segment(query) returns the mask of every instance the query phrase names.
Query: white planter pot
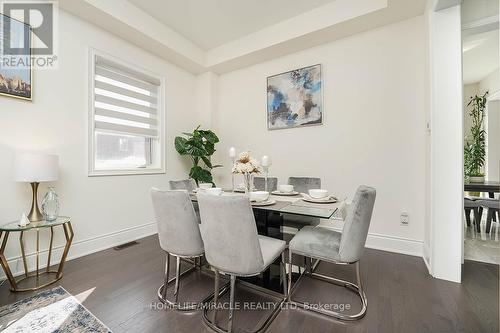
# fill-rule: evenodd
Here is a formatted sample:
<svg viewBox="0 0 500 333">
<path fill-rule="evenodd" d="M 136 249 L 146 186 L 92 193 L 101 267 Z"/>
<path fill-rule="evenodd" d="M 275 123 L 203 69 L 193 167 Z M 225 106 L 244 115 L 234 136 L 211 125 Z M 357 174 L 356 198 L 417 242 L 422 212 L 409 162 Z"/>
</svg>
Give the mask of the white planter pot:
<svg viewBox="0 0 500 333">
<path fill-rule="evenodd" d="M 485 177 L 483 176 L 470 176 L 469 178 L 469 182 L 472 183 L 484 183 L 485 181 Z"/>
</svg>

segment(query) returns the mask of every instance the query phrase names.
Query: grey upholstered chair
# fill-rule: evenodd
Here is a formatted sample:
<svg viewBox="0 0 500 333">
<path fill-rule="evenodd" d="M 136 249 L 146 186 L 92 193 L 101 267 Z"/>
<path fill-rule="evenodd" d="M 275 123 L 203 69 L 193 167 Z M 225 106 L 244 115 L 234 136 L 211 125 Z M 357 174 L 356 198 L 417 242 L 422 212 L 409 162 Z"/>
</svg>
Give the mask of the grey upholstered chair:
<svg viewBox="0 0 500 333">
<path fill-rule="evenodd" d="M 482 218 L 483 208 L 480 203 L 480 198 L 474 197 L 464 197 L 464 207 L 466 222 L 467 226 L 470 227 L 471 225 L 470 213 L 473 212 L 473 218 L 474 218 L 472 222 L 475 224 L 476 230 L 479 234 L 480 230 L 480 227 Z"/>
<path fill-rule="evenodd" d="M 478 205 L 482 208 L 487 208 L 488 210 L 487 214 L 486 227 L 486 233 L 489 233 L 491 230 L 492 219 L 493 221 L 494 219 L 495 214 L 499 214 L 500 210 L 500 199 L 491 199 L 483 198 L 485 199 L 478 200 L 476 201 Z"/>
<path fill-rule="evenodd" d="M 178 304 L 179 288 L 179 277 L 197 268 L 196 262 L 204 255 L 204 247 L 194 209 L 187 190 L 176 190 L 164 191 L 152 188 L 151 193 L 154 211 L 157 223 L 159 240 L 161 248 L 166 252 L 165 272 L 164 283 L 158 290 L 158 296 L 161 301 L 179 310 L 194 310 L 199 305 L 192 305 L 183 307 Z M 192 259 L 194 262 L 194 266 L 180 275 L 180 268 L 181 258 L 186 259 Z M 169 264 L 170 256 L 176 257 L 176 268 L 175 277 L 169 280 Z M 172 301 L 167 299 L 167 285 L 175 280 L 174 296 L 176 300 Z"/>
<path fill-rule="evenodd" d="M 288 177 L 288 184 L 294 186 L 294 191 L 301 193 L 308 193 L 309 189 L 321 189 L 321 179 L 312 177 Z M 318 218 L 308 217 L 299 216 L 290 214 L 282 214 L 283 218 L 283 224 L 288 227 L 293 228 L 293 234 L 305 225 L 319 225 L 320 221 Z"/>
<path fill-rule="evenodd" d="M 300 193 L 307 193 L 311 189 L 320 189 L 321 187 L 321 179 L 319 178 L 307 177 L 289 177 L 288 182 L 289 185 L 293 185 L 294 186 L 294 190 Z"/>
<path fill-rule="evenodd" d="M 190 179 L 180 180 L 171 180 L 169 181 L 170 189 L 173 190 L 186 190 L 191 193 L 197 188 L 197 184 L 196 183 L 193 179 L 189 178 Z M 197 202 L 193 203 L 193 207 L 195 211 L 198 223 L 200 223 L 199 210 Z"/>
<path fill-rule="evenodd" d="M 220 272 L 230 275 L 230 295 L 229 318 L 227 332 L 232 332 L 235 302 L 234 298 L 236 277 L 246 277 L 258 275 L 266 270 L 275 260 L 281 256 L 282 279 L 284 296 L 283 302 L 287 296 L 286 277 L 284 251 L 286 247 L 285 241 L 258 235 L 254 217 L 248 197 L 238 196 L 214 196 L 200 194 L 198 198 L 201 217 L 201 233 L 205 246 L 206 259 L 215 272 L 214 304 L 218 304 Z M 208 319 L 207 308 L 204 312 L 204 320 L 207 325 L 218 332 L 226 331 L 216 324 L 216 305 L 214 307 L 212 320 Z M 260 329 L 265 328 L 270 322 L 276 312 L 273 312 Z M 275 310 L 279 312 L 279 307 Z"/>
<path fill-rule="evenodd" d="M 254 177 L 254 187 L 256 190 L 260 190 L 262 191 L 266 190 L 265 181 L 265 177 Z M 274 177 L 268 177 L 267 180 L 267 191 L 271 192 L 277 190 L 278 180 L 278 178 Z"/>
<path fill-rule="evenodd" d="M 193 179 L 189 178 L 190 179 L 180 180 L 171 180 L 169 181 L 170 189 L 173 190 L 186 190 L 189 192 L 193 192 L 197 187 L 196 183 Z"/>
<path fill-rule="evenodd" d="M 359 186 L 349 210 L 341 233 L 325 228 L 307 226 L 301 229 L 289 243 L 289 288 L 291 288 L 292 268 L 292 254 L 298 254 L 306 257 L 337 264 L 355 264 L 357 284 L 323 275 L 314 272 L 314 268 L 306 272 L 306 274 L 324 281 L 340 285 L 356 292 L 362 301 L 362 308 L 360 312 L 354 315 L 348 315 L 318 307 L 307 307 L 311 310 L 329 316 L 344 320 L 355 320 L 364 316 L 367 308 L 367 299 L 362 287 L 359 266 L 359 261 L 363 253 L 370 223 L 376 195 L 375 189 L 367 186 Z M 291 300 L 292 293 L 289 289 L 289 301 L 303 307 L 304 303 Z"/>
</svg>

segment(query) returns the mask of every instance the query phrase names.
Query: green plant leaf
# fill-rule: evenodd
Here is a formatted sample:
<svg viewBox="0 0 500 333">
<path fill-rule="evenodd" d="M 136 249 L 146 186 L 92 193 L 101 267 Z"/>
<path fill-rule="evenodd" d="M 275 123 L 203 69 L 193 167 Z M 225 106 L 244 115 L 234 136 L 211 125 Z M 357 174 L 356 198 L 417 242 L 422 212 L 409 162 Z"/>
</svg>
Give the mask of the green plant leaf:
<svg viewBox="0 0 500 333">
<path fill-rule="evenodd" d="M 190 171 L 189 176 L 194 179 L 198 182 L 204 182 L 211 183 L 212 181 L 212 177 L 211 173 L 207 170 L 202 168 L 199 166 L 193 166 Z"/>
<path fill-rule="evenodd" d="M 206 152 L 208 156 L 209 156 L 213 155 L 215 151 L 215 147 L 212 143 L 207 141 L 204 145 L 205 149 Z"/>
<path fill-rule="evenodd" d="M 185 155 L 188 153 L 187 150 L 187 141 L 185 138 L 181 137 L 176 137 L 174 141 L 175 148 L 177 152 L 181 155 Z"/>
<path fill-rule="evenodd" d="M 205 130 L 207 131 L 201 131 L 204 138 L 209 142 L 213 144 L 218 143 L 219 141 L 219 139 L 215 133 L 209 130 Z"/>
<path fill-rule="evenodd" d="M 209 158 L 205 156 L 201 156 L 201 157 L 205 164 L 208 168 L 212 169 L 213 167 Z"/>
</svg>

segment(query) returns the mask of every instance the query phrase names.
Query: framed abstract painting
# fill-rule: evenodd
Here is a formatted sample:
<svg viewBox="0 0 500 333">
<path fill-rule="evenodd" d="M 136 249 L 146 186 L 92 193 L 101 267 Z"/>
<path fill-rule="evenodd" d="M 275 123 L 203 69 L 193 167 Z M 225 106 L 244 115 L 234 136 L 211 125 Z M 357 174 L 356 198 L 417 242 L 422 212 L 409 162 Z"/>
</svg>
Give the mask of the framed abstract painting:
<svg viewBox="0 0 500 333">
<path fill-rule="evenodd" d="M 1 59 L 0 64 L 0 95 L 18 98 L 28 100 L 32 100 L 32 83 L 33 75 L 31 59 L 32 41 L 32 31 L 30 25 L 24 23 L 0 13 L 0 55 Z"/>
<path fill-rule="evenodd" d="M 269 130 L 281 129 L 314 125 L 321 125 L 323 122 L 323 102 L 322 81 L 321 64 L 311 66 L 302 68 L 271 76 L 267 78 L 267 121 Z"/>
</svg>

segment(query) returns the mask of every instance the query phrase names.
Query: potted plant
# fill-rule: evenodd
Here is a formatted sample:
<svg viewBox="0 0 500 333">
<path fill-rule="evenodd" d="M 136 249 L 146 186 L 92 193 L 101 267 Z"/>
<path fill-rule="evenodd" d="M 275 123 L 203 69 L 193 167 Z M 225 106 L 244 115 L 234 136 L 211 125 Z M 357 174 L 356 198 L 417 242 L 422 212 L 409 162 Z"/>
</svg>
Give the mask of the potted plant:
<svg viewBox="0 0 500 333">
<path fill-rule="evenodd" d="M 464 147 L 464 173 L 470 182 L 484 182 L 484 178 L 483 167 L 485 162 L 486 152 L 486 141 L 485 143 L 486 132 L 483 127 L 484 118 L 488 91 L 481 96 L 476 95 L 472 97 L 466 107 L 472 107 L 469 113 L 472 121 L 470 132 L 470 136 L 466 136 Z"/>
<path fill-rule="evenodd" d="M 185 136 L 177 136 L 175 139 L 175 150 L 181 155 L 187 155 L 191 158 L 193 166 L 190 168 L 189 177 L 195 180 L 197 184 L 202 183 L 213 183 L 213 179 L 211 171 L 213 169 L 222 166 L 220 165 L 212 165 L 211 158 L 215 151 L 215 144 L 219 142 L 219 139 L 215 133 L 210 130 L 202 130 L 199 125 L 192 133 L 181 133 Z M 201 165 L 200 162 L 204 162 Z"/>
</svg>

